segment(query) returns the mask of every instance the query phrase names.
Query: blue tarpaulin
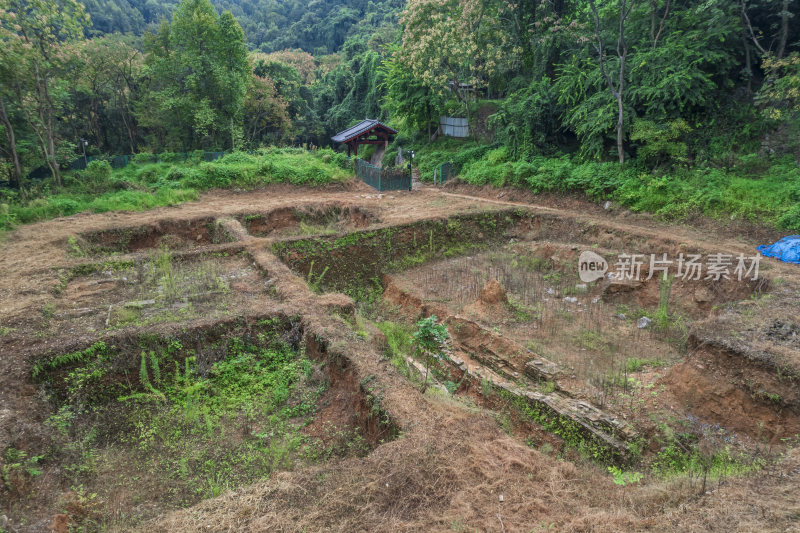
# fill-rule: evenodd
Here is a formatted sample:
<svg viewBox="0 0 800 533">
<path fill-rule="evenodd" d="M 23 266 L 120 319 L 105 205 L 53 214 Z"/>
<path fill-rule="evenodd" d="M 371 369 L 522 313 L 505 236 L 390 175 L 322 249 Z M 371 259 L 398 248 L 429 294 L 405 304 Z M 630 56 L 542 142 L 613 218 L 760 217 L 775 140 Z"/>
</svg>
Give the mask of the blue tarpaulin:
<svg viewBox="0 0 800 533">
<path fill-rule="evenodd" d="M 777 258 L 782 261 L 796 264 L 800 264 L 800 235 L 786 236 L 772 245 L 766 245 L 758 246 L 757 250 L 764 256 Z"/>
</svg>

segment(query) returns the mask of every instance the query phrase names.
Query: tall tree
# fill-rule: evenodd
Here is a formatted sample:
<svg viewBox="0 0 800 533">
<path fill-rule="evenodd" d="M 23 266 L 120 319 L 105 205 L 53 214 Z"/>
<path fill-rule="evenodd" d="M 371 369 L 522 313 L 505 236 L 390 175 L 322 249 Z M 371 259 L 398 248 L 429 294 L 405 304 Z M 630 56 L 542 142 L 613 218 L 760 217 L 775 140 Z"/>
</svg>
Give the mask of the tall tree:
<svg viewBox="0 0 800 533">
<path fill-rule="evenodd" d="M 0 118 L 6 137 L 8 148 L 8 154 L 12 164 L 10 185 L 14 187 L 18 187 L 22 178 L 22 169 L 17 148 L 16 134 L 9 110 L 7 108 L 3 95 L 0 95 Z"/>
<path fill-rule="evenodd" d="M 289 136 L 291 124 L 287 110 L 288 104 L 280 98 L 271 79 L 257 76 L 253 76 L 250 80 L 244 104 L 245 114 L 245 137 L 254 144 L 285 141 Z"/>
<path fill-rule="evenodd" d="M 146 44 L 147 52 L 145 73 L 150 83 L 150 93 L 139 109 L 142 122 L 155 128 L 158 142 L 180 149 L 233 147 L 242 130 L 242 110 L 250 69 L 241 28 L 229 12 L 219 17 L 209 0 L 183 0 L 176 11 L 171 24 L 163 22 L 157 33 L 150 35 Z"/>
<path fill-rule="evenodd" d="M 318 143 L 320 135 L 318 118 L 312 106 L 313 102 L 313 97 L 309 88 L 303 84 L 301 76 L 293 66 L 267 58 L 259 57 L 254 62 L 253 71 L 256 77 L 269 79 L 273 85 L 276 95 L 286 106 L 286 110 L 292 125 L 290 138 L 297 142 L 307 142 Z"/>
<path fill-rule="evenodd" d="M 792 29 L 789 22 L 795 16 L 790 10 L 790 6 L 795 0 L 774 0 L 757 5 L 756 14 L 770 30 L 765 32 L 759 26 L 758 21 L 753 22 L 747 0 L 740 0 L 741 15 L 748 35 L 756 48 L 762 55 L 773 54 L 778 59 L 783 58 L 786 52 L 790 34 Z M 776 17 L 780 20 L 779 25 L 773 22 Z M 797 25 L 794 25 L 794 33 L 797 34 Z M 777 14 L 770 9 L 777 9 Z"/>
<path fill-rule="evenodd" d="M 636 0 L 618 0 L 618 27 L 616 31 L 616 52 L 618 59 L 618 72 L 616 83 L 612 80 L 604 50 L 603 42 L 601 34 L 601 22 L 599 13 L 594 0 L 588 0 L 592 11 L 595 30 L 596 46 L 601 71 L 611 93 L 616 100 L 618 109 L 617 128 L 617 148 L 620 165 L 625 163 L 624 140 L 624 105 L 623 98 L 625 78 L 625 67 L 629 49 L 625 36 L 626 23 Z"/>
<path fill-rule="evenodd" d="M 498 17 L 498 5 L 490 0 L 410 0 L 401 16 L 401 22 L 404 27 L 401 58 L 405 66 L 414 76 L 431 89 L 441 94 L 449 90 L 463 103 L 468 112 L 467 95 L 460 89 L 462 82 L 477 88 L 486 88 L 491 77 L 514 68 L 520 56 L 520 49 L 511 44 Z"/>
<path fill-rule="evenodd" d="M 140 139 L 136 120 L 133 114 L 132 101 L 138 98 L 142 61 L 141 53 L 125 42 L 120 35 L 102 37 L 80 42 L 66 50 L 70 57 L 67 75 L 75 81 L 70 88 L 70 97 L 74 110 L 71 126 L 81 137 L 85 137 L 102 151 L 110 153 L 136 153 Z"/>
<path fill-rule="evenodd" d="M 218 86 L 219 106 L 222 124 L 227 128 L 230 136 L 232 149 L 236 149 L 237 143 L 243 136 L 243 115 L 244 103 L 248 82 L 252 75 L 245 45 L 243 31 L 231 12 L 227 11 L 222 13 L 219 19 L 218 39 L 219 47 L 217 51 L 221 70 L 217 71 L 215 78 Z"/>
<path fill-rule="evenodd" d="M 382 62 L 381 69 L 383 75 L 385 92 L 384 105 L 391 117 L 403 118 L 408 126 L 427 132 L 428 137 L 431 137 L 432 126 L 438 126 L 439 114 L 444 102 L 440 91 L 434 91 L 412 75 L 399 58 L 400 52 L 399 47 L 395 46 L 389 49 L 387 58 Z"/>
<path fill-rule="evenodd" d="M 3 127 L 7 143 L 6 153 L 11 162 L 11 186 L 19 186 L 22 178 L 22 168 L 17 146 L 16 124 L 13 115 L 21 100 L 19 78 L 21 74 L 18 61 L 0 60 L 0 123 Z M 0 45 L 6 53 L 5 57 L 9 59 L 19 54 L 20 50 L 12 53 L 12 47 L 20 45 L 17 39 L 3 29 L 0 35 Z"/>
<path fill-rule="evenodd" d="M 90 23 L 89 16 L 85 13 L 82 5 L 75 0 L 0 0 L 0 25 L 3 31 L 2 42 L 6 49 L 2 60 L 17 64 L 18 69 L 16 83 L 20 84 L 21 108 L 37 138 L 44 158 L 59 187 L 61 183 L 61 175 L 58 157 L 58 134 L 55 123 L 65 96 L 63 82 L 59 83 L 59 75 L 64 66 L 66 57 L 61 48 L 65 43 L 81 38 L 84 26 Z"/>
</svg>

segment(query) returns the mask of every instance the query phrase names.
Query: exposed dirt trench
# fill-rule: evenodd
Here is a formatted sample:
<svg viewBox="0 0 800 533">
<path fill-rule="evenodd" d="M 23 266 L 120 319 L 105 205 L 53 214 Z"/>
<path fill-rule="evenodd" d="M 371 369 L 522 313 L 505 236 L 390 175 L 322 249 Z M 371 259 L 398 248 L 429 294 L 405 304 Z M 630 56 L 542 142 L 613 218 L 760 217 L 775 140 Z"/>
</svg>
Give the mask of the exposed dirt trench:
<svg viewBox="0 0 800 533">
<path fill-rule="evenodd" d="M 345 191 L 301 191 L 206 194 L 200 202 L 143 213 L 82 215 L 21 228 L 0 249 L 2 310 L 0 348 L 2 443 L 35 450 L 44 437 L 41 429 L 48 414 L 30 377 L 33 361 L 86 346 L 104 335 L 121 345 L 145 333 L 164 337 L 184 329 L 213 327 L 224 320 L 211 315 L 100 334 L 73 318 L 49 311 L 51 302 L 71 303 L 53 296 L 54 287 L 78 283 L 59 278 L 72 268 L 107 262 L 144 263 L 161 243 L 172 244 L 180 261 L 252 264 L 255 274 L 230 282 L 230 314 L 245 322 L 277 314 L 302 320 L 304 347 L 311 358 L 322 363 L 332 386 L 330 413 L 343 413 L 362 429 L 373 447 L 370 455 L 278 474 L 267 481 L 154 519 L 141 527 L 149 531 L 233 530 L 446 530 L 458 525 L 484 530 L 514 530 L 528 530 L 551 522 L 559 530 L 646 530 L 659 523 L 665 530 L 688 531 L 698 524 L 729 524 L 742 530 L 785 530 L 795 509 L 784 491 L 799 488 L 792 473 L 800 459 L 794 454 L 761 478 L 758 490 L 735 478 L 699 504 L 689 502 L 695 488 L 652 480 L 641 486 L 619 487 L 594 466 L 549 457 L 538 435 L 540 449 L 531 449 L 511 431 L 507 436 L 490 411 L 505 407 L 501 396 L 480 403 L 488 412 L 429 393 L 424 395 L 392 366 L 379 343 L 354 332 L 358 302 L 339 291 L 387 273 L 388 266 L 404 273 L 414 262 L 402 262 L 428 238 L 429 255 L 419 255 L 422 266 L 448 259 L 445 246 L 489 205 L 499 229 L 477 226 L 468 231 L 483 248 L 457 250 L 453 258 L 523 242 L 554 243 L 547 255 L 563 261 L 565 273 L 577 248 L 594 245 L 603 250 L 724 252 L 752 254 L 752 244 L 659 223 L 645 224 L 586 212 L 429 190 L 383 195 L 358 187 Z M 641 413 L 672 412 L 675 417 L 693 416 L 756 440 L 762 437 L 774 444 L 799 430 L 797 406 L 798 346 L 792 335 L 800 275 L 790 267 L 765 260 L 767 278 L 783 278 L 763 298 L 722 288 L 696 298 L 678 285 L 675 292 L 695 310 L 687 358 L 668 370 L 637 374 L 643 385 Z M 577 417 L 583 397 L 570 390 L 577 380 L 534 362 L 539 354 L 514 338 L 514 321 L 487 327 L 485 316 L 505 314 L 507 302 L 473 319 L 384 279 L 384 300 L 404 308 L 409 319 L 436 313 L 448 323 L 458 351 L 451 370 L 466 372 L 463 398 L 478 398 L 481 382 L 490 377 L 498 387 L 560 411 L 568 402 Z M 312 255 L 277 252 L 286 243 L 299 247 L 325 244 L 313 258 L 314 274 L 329 266 L 316 293 L 309 285 Z M 42 497 L 29 517 L 27 531 L 48 526 L 56 507 Z M 100 246 L 83 256 L 71 255 L 69 237 L 95 232 Z M 99 292 L 87 295 L 88 307 L 109 283 L 90 285 L 104 274 L 96 269 L 78 281 Z M 650 438 L 653 427 L 624 412 L 628 418 L 610 417 Z M 643 307 L 657 298 L 658 284 L 635 289 Z M 603 426 L 594 410 L 583 409 L 588 432 Z M 313 217 L 319 205 L 335 205 L 340 210 L 333 218 Z M 541 394 L 535 387 L 552 382 L 554 392 Z M 626 295 L 607 304 L 633 305 Z M 583 306 L 603 294 L 579 296 Z M 594 351 L 593 336 L 578 340 Z M 292 234 L 303 223 L 312 234 Z M 443 241 L 436 241 L 434 227 L 442 227 Z M 39 485 L 45 496 L 57 483 Z M 512 381 L 529 380 L 531 391 Z M 609 502 L 606 510 L 598 511 L 597 501 Z M 732 500 L 749 502 L 739 507 L 726 504 Z M 503 215 L 517 221 L 502 227 Z M 548 402 L 547 395 L 556 393 L 560 400 Z M 127 362 L 135 373 L 136 358 Z"/>
</svg>

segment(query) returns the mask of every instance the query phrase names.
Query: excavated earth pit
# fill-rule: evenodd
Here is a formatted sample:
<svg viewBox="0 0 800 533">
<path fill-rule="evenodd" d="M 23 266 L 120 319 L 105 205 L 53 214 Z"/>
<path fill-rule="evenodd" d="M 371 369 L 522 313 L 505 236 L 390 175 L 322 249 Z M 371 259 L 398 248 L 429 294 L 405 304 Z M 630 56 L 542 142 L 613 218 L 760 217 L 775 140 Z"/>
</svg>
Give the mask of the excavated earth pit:
<svg viewBox="0 0 800 533">
<path fill-rule="evenodd" d="M 283 237 L 295 235 L 330 234 L 367 227 L 380 222 L 380 218 L 375 214 L 375 210 L 347 204 L 328 203 L 328 204 L 305 205 L 300 207 L 289 207 L 279 208 L 266 213 L 250 213 L 238 215 L 237 219 L 246 229 L 249 234 L 258 237 Z"/>
<path fill-rule="evenodd" d="M 385 226 L 338 235 L 310 238 L 291 238 L 275 243 L 272 248 L 275 254 L 297 273 L 306 279 L 315 287 L 357 295 L 371 287 L 380 287 L 380 278 L 384 273 L 399 270 L 440 257 L 450 257 L 506 240 L 517 231 L 526 213 L 521 209 L 506 209 L 470 214 L 461 214 L 446 218 L 437 218 L 399 225 Z"/>
<path fill-rule="evenodd" d="M 221 221 L 213 217 L 202 217 L 189 220 L 160 220 L 152 224 L 129 227 L 123 227 L 84 232 L 70 239 L 67 244 L 67 251 L 74 255 L 93 255 L 124 254 L 163 247 L 173 250 L 185 250 L 207 245 L 226 243 L 236 240 Z"/>
<path fill-rule="evenodd" d="M 106 261 L 102 263 L 90 263 L 59 271 L 61 283 L 55 290 L 56 298 L 42 320 L 41 327 L 48 331 L 90 332 L 133 325 L 144 326 L 170 321 L 233 316 L 244 313 L 271 299 L 269 286 L 247 252 L 176 253 L 163 246 L 157 251 L 125 261 Z"/>
<path fill-rule="evenodd" d="M 610 382 L 624 381 L 626 369 L 643 364 L 662 367 L 680 359 L 692 321 L 706 315 L 711 309 L 739 299 L 746 299 L 760 287 L 757 282 L 740 283 L 728 280 L 719 282 L 665 281 L 656 276 L 642 282 L 618 281 L 608 278 L 592 283 L 582 283 L 577 274 L 578 251 L 574 245 L 560 245 L 556 243 L 518 242 L 483 253 L 439 261 L 406 271 L 386 279 L 387 297 L 395 303 L 406 306 L 411 314 L 427 312 L 474 322 L 525 349 L 537 353 L 558 364 L 564 380 L 586 385 L 577 392 L 588 394 Z M 648 278 L 648 272 L 644 269 L 642 279 Z"/>
<path fill-rule="evenodd" d="M 769 279 L 664 279 L 659 271 L 650 276 L 647 262 L 641 268 L 641 281 L 604 278 L 585 284 L 578 277 L 578 257 L 584 249 L 601 254 L 612 266 L 621 253 L 656 254 L 703 253 L 664 239 L 659 242 L 590 225 L 582 228 L 557 217 L 534 216 L 517 209 L 506 209 L 323 237 L 289 239 L 273 244 L 274 252 L 315 290 L 344 292 L 371 308 L 378 292 L 384 309 L 374 320 L 393 319 L 409 325 L 433 314 L 448 325 L 451 338 L 450 357 L 434 365 L 442 389 L 488 406 L 504 401 L 557 435 L 578 434 L 585 452 L 612 462 L 626 462 L 658 450 L 666 425 L 692 439 L 710 438 L 747 447 L 793 437 L 800 432 L 796 374 L 785 370 L 753 370 L 749 378 L 745 376 L 753 361 L 735 350 L 715 351 L 706 346 L 697 326 L 744 302 L 751 302 L 769 294 Z M 409 359 L 407 370 L 417 377 L 426 374 L 421 361 Z M 715 359 L 714 373 L 702 372 L 709 357 Z M 524 432 L 517 432 L 525 441 L 537 440 Z"/>
<path fill-rule="evenodd" d="M 329 352 L 326 341 L 306 331 L 301 318 L 269 313 L 233 319 L 191 321 L 180 327 L 111 331 L 90 343 L 76 342 L 53 353 L 40 355 L 33 363 L 32 378 L 39 391 L 39 400 L 50 407 L 41 411 L 41 425 L 36 435 L 28 435 L 28 452 L 17 459 L 30 468 L 41 468 L 40 475 L 32 480 L 21 471 L 12 471 L 6 482 L 11 491 L 4 495 L 6 501 L 28 502 L 40 483 L 64 486 L 63 514 L 37 526 L 59 528 L 59 523 L 93 529 L 110 519 L 123 529 L 127 517 L 135 522 L 205 499 L 280 471 L 348 456 L 360 456 L 398 436 L 397 427 L 372 394 L 369 382 L 359 378 L 347 358 Z M 37 458 L 46 456 L 46 465 L 39 467 Z M 93 504 L 93 500 L 106 502 L 105 508 Z M 256 403 L 243 401 L 252 396 Z"/>
<path fill-rule="evenodd" d="M 89 528 L 109 522 L 124 530 L 169 510 L 185 507 L 278 472 L 349 456 L 364 456 L 417 427 L 425 399 L 412 391 L 429 378 L 429 387 L 462 409 L 489 413 L 506 433 L 549 456 L 641 469 L 670 446 L 709 451 L 711 462 L 734 457 L 738 469 L 766 443 L 776 446 L 800 433 L 799 365 L 800 329 L 784 312 L 796 305 L 797 287 L 765 275 L 759 281 L 662 281 L 643 265 L 640 282 L 603 279 L 583 284 L 577 277 L 578 255 L 589 249 L 613 263 L 623 253 L 709 254 L 715 251 L 521 208 L 496 207 L 390 225 L 382 222 L 381 207 L 337 202 L 234 212 L 228 216 L 157 220 L 151 223 L 83 232 L 58 245 L 72 256 L 71 265 L 58 268 L 52 301 L 22 322 L 5 325 L 3 345 L 26 352 L 31 370 L 17 384 L 22 407 L 0 411 L 5 486 L 0 491 L 4 511 L 36 506 L 50 515 L 26 530 Z M 446 356 L 427 362 L 411 350 L 398 356 L 391 331 L 403 331 L 409 339 L 418 319 L 435 314 L 451 334 Z M 52 502 L 53 486 L 61 487 L 60 500 Z M 12 414 L 30 409 L 29 420 Z"/>
</svg>

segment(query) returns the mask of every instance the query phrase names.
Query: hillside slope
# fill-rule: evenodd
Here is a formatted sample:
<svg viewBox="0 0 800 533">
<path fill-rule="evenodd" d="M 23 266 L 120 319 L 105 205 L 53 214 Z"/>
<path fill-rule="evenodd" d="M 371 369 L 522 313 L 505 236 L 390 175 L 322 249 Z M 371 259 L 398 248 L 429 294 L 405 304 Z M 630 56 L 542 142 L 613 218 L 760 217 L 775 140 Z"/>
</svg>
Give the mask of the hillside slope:
<svg viewBox="0 0 800 533">
<path fill-rule="evenodd" d="M 349 35 L 363 32 L 370 34 L 376 28 L 388 23 L 395 23 L 397 14 L 404 4 L 403 0 L 342 0 L 302 2 L 298 0 L 211 0 L 219 11 L 230 10 L 243 27 L 248 43 L 252 48 L 267 52 L 289 48 L 299 48 L 316 55 L 337 52 Z M 178 0 L 82 0 L 92 19 L 92 28 L 89 32 L 94 35 L 117 32 L 141 35 L 158 24 L 162 18 L 169 18 L 178 4 Z"/>
</svg>

